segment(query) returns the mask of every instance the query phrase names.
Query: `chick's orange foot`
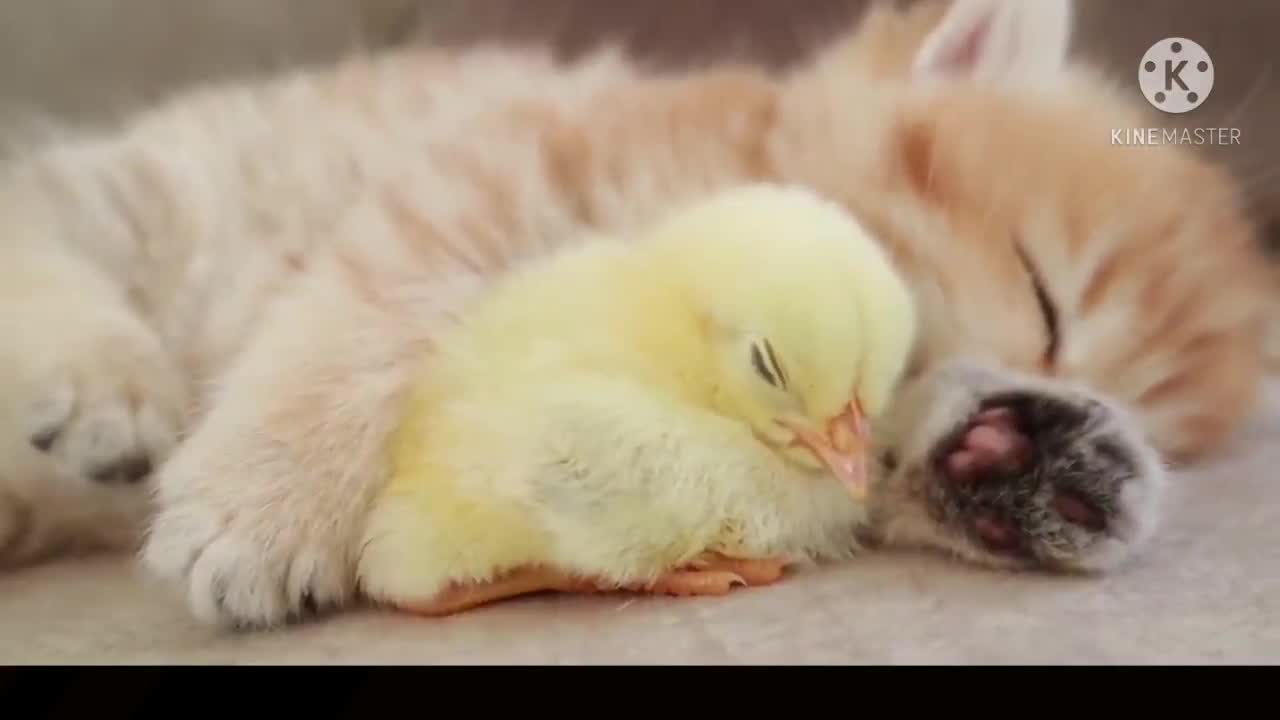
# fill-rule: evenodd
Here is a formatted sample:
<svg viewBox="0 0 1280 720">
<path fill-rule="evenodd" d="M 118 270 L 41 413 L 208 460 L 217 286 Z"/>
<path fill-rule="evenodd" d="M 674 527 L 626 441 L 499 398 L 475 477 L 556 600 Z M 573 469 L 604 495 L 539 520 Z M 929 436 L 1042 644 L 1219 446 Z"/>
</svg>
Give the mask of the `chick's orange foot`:
<svg viewBox="0 0 1280 720">
<path fill-rule="evenodd" d="M 546 568 L 521 568 L 494 580 L 468 583 L 456 583 L 429 600 L 396 603 L 400 609 L 413 614 L 428 616 L 441 616 L 453 614 L 525 595 L 545 592 L 588 593 L 597 591 L 597 583 L 573 577 L 562 572 Z"/>
<path fill-rule="evenodd" d="M 428 600 L 395 602 L 400 610 L 418 615 L 436 617 L 450 615 L 525 595 L 547 592 L 574 594 L 592 594 L 614 592 L 620 590 L 645 594 L 687 596 L 726 595 L 736 586 L 760 586 L 772 584 L 782 578 L 788 563 L 780 559 L 752 559 L 734 558 L 718 554 L 707 554 L 696 559 L 686 567 L 668 572 L 652 583 L 636 583 L 621 588 L 603 581 L 580 577 L 551 568 L 522 568 L 490 581 L 455 584 Z"/>
<path fill-rule="evenodd" d="M 752 587 L 772 584 L 781 579 L 786 569 L 787 561 L 771 558 L 758 559 L 736 558 L 718 554 L 709 554 L 698 558 L 687 567 L 671 571 L 661 576 L 652 584 L 632 588 L 633 590 L 650 593 L 683 596 L 706 595 L 723 595 L 729 593 L 735 586 Z"/>
</svg>

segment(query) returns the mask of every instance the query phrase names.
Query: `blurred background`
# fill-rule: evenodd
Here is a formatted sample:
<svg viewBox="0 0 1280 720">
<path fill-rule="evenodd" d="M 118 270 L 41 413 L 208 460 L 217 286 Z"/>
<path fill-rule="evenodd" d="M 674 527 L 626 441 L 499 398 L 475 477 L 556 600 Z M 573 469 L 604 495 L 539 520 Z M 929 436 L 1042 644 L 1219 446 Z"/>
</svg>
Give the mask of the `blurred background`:
<svg viewBox="0 0 1280 720">
<path fill-rule="evenodd" d="M 601 42 L 619 42 L 639 57 L 671 67 L 736 58 L 780 67 L 801 59 L 857 22 L 868 0 L 0 0 L 0 127 L 19 127 L 24 119 L 50 116 L 75 123 L 99 123 L 193 83 L 244 76 L 330 60 L 346 52 L 410 43 L 465 44 L 478 41 L 509 40 L 544 43 L 570 56 Z M 1178 34 L 1206 47 L 1215 62 L 1215 87 L 1205 104 L 1189 115 L 1161 117 L 1167 124 L 1241 128 L 1240 146 L 1202 148 L 1207 154 L 1229 165 L 1245 182 L 1259 217 L 1268 223 L 1273 244 L 1280 247 L 1280 66 L 1275 34 L 1280 28 L 1280 3 L 1275 0 L 1125 0 L 1078 0 L 1076 50 L 1124 78 L 1135 77 L 1140 57 L 1154 41 Z"/>
</svg>

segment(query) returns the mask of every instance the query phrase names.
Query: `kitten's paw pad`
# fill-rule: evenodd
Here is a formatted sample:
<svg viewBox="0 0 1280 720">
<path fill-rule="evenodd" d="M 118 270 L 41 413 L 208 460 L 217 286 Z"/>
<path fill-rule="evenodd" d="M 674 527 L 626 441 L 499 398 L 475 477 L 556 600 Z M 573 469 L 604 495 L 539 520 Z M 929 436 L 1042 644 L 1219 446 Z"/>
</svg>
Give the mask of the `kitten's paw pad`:
<svg viewBox="0 0 1280 720">
<path fill-rule="evenodd" d="M 224 512 L 194 504 L 166 508 L 154 520 L 143 553 L 143 565 L 158 577 L 176 583 L 184 590 L 189 607 L 197 619 L 210 624 L 245 630 L 267 628 L 304 619 L 340 604 L 346 597 L 348 571 L 343 550 L 300 530 L 301 524 L 268 512 Z"/>
<path fill-rule="evenodd" d="M 185 398 L 181 378 L 161 350 L 141 340 L 136 345 L 117 340 L 102 343 L 101 347 L 61 358 L 57 366 L 41 369 L 32 367 L 22 374 L 27 380 L 19 401 L 25 441 L 74 476 L 93 483 L 129 485 L 146 480 L 175 444 Z"/>
<path fill-rule="evenodd" d="M 981 482 L 989 478 L 996 472 L 1017 472 L 1024 469 L 1031 460 L 1031 442 L 1019 425 L 1019 419 L 1011 408 L 994 407 L 977 413 L 957 440 L 955 446 L 947 456 L 943 467 L 949 482 L 966 485 Z"/>
<path fill-rule="evenodd" d="M 1128 546 L 1145 538 L 1152 509 L 1151 491 L 1162 481 L 1161 471 L 1139 439 L 1129 436 L 1111 408 L 1089 398 L 1025 391 L 993 395 L 939 447 L 936 468 L 943 481 L 935 486 L 931 506 L 944 522 L 959 527 L 989 554 L 1011 560 L 1023 560 L 1049 566 L 1084 569 L 1107 567 L 1127 553 Z"/>
</svg>

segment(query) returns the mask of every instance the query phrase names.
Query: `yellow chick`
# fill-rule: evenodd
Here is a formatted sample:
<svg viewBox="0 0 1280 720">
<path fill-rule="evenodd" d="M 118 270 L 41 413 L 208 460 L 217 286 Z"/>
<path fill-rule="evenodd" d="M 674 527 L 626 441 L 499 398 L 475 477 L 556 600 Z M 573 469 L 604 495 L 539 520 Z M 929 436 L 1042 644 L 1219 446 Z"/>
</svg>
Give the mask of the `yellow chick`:
<svg viewBox="0 0 1280 720">
<path fill-rule="evenodd" d="M 856 549 L 853 532 L 864 517 L 869 427 L 888 402 L 908 359 L 917 321 L 909 291 L 874 238 L 843 209 L 802 188 L 758 184 L 734 187 L 672 212 L 631 239 L 596 237 L 521 268 L 497 284 L 440 340 L 415 388 L 392 448 L 392 476 L 369 516 L 359 568 L 362 589 L 371 600 L 413 612 L 440 615 L 531 592 L 628 590 L 669 594 L 721 594 L 735 585 L 773 583 L 789 564 L 850 556 Z"/>
</svg>

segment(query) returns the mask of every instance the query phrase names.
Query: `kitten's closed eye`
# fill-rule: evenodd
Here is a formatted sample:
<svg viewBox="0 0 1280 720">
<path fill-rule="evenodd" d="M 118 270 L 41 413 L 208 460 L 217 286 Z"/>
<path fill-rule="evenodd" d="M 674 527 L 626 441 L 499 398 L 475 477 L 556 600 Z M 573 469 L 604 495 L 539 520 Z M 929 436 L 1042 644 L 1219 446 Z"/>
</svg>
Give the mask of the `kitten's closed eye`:
<svg viewBox="0 0 1280 720">
<path fill-rule="evenodd" d="M 1056 305 L 1047 291 L 1040 273 L 1020 242 L 1015 242 L 1015 249 L 1032 282 L 1039 307 L 1045 323 L 1048 339 L 1042 358 L 1045 366 L 1052 366 L 1055 361 L 1060 343 L 1060 336 L 1059 319 Z"/>
</svg>

